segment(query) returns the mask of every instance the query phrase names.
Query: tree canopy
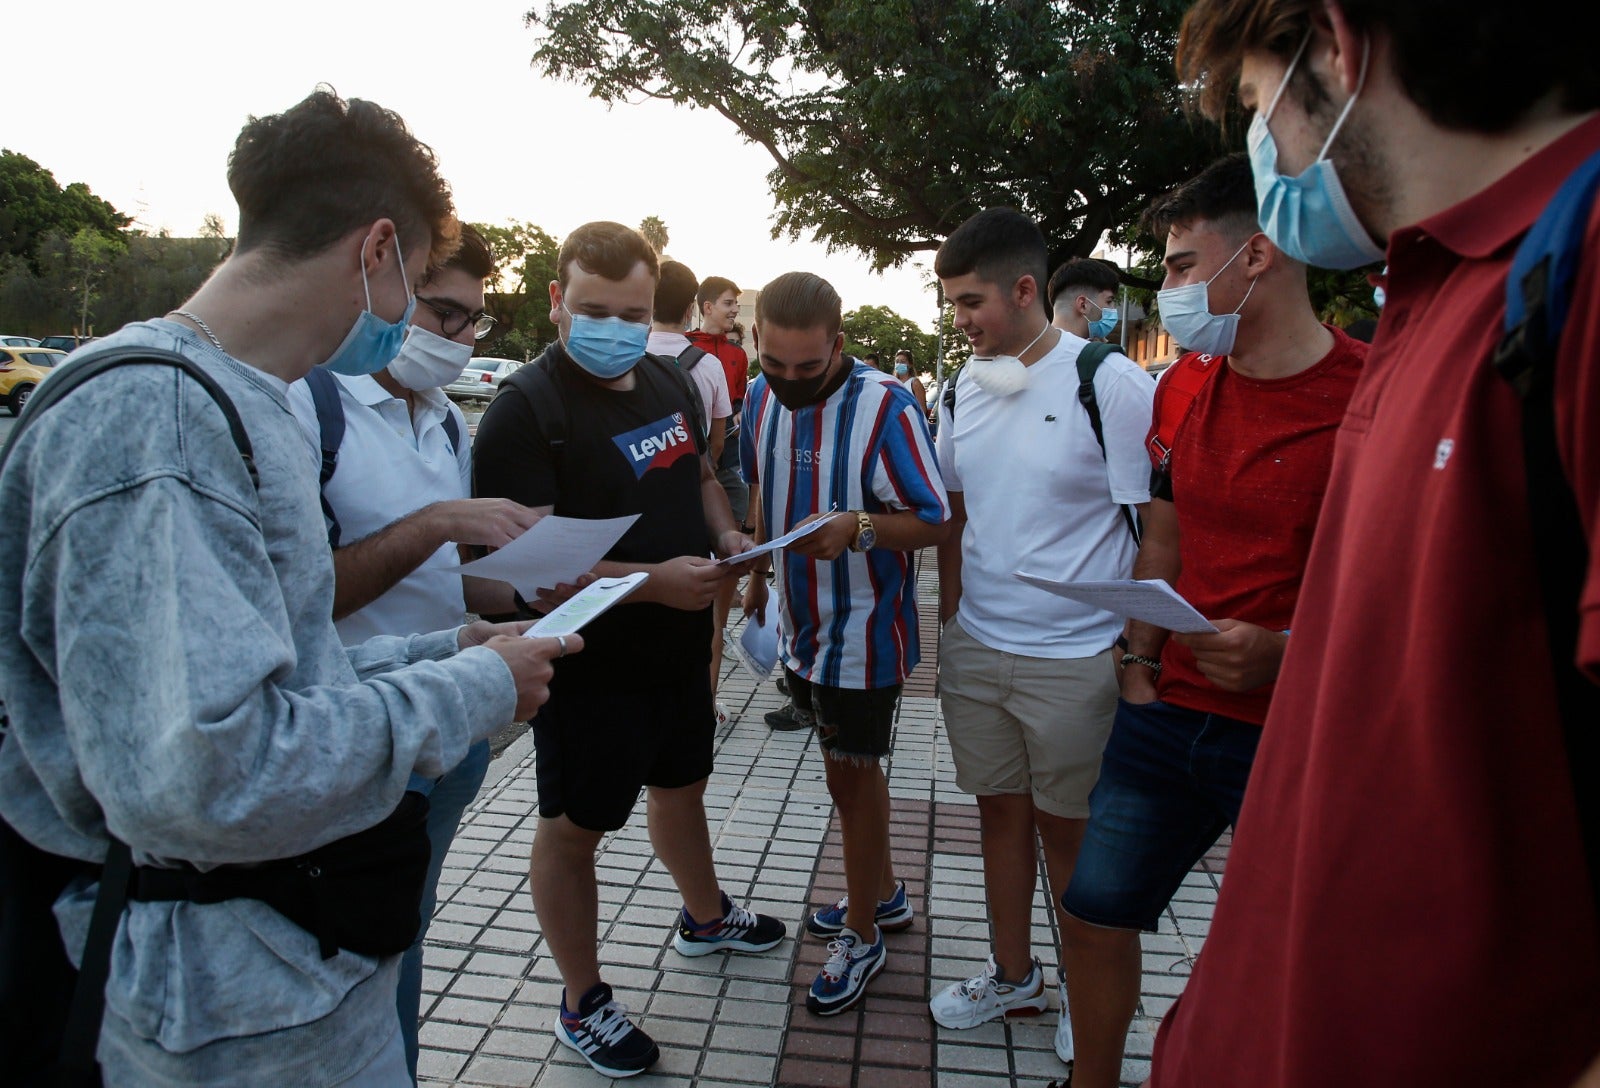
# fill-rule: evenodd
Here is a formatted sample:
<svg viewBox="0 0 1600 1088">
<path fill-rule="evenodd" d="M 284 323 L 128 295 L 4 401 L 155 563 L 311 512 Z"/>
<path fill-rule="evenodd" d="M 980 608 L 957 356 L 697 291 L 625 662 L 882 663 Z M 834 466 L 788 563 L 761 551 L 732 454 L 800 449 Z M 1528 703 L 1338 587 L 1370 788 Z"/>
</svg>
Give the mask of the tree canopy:
<svg viewBox="0 0 1600 1088">
<path fill-rule="evenodd" d="M 132 221 L 107 202 L 94 195 L 84 183 L 76 182 L 60 187 L 52 173 L 27 156 L 7 149 L 0 149 L 0 257 L 14 255 L 27 260 L 35 272 L 40 271 L 40 249 L 47 235 L 54 234 L 69 238 L 86 229 L 113 243 L 120 241 L 120 234 Z"/>
<path fill-rule="evenodd" d="M 494 334 L 479 346 L 479 354 L 527 359 L 556 337 L 555 327 L 549 320 L 548 283 L 556 278 L 561 241 L 533 223 L 512 221 L 505 225 L 473 224 L 489 244 L 497 270 L 486 283 L 486 311 L 498 321 Z"/>
<path fill-rule="evenodd" d="M 777 202 L 774 237 L 814 234 L 832 249 L 858 249 L 881 268 L 897 265 L 916 251 L 932 250 L 962 219 L 987 206 L 1010 205 L 1036 218 L 1051 244 L 1053 261 L 1090 253 L 1105 230 L 1130 225 L 1146 202 L 1202 169 L 1221 150 L 1217 131 L 1185 117 L 1172 63 L 1177 24 L 1189 0 L 952 0 L 936 5 L 911 0 L 755 0 L 732 6 L 717 0 L 553 0 L 525 17 L 537 34 L 534 64 L 553 76 L 587 84 L 592 95 L 608 102 L 660 99 L 716 111 L 769 153 L 776 165 L 767 177 Z"/>
<path fill-rule="evenodd" d="M 911 351 L 918 367 L 931 367 L 937 337 L 924 331 L 920 324 L 884 306 L 865 305 L 843 314 L 842 327 L 846 337 L 845 352 L 859 357 L 871 352 L 879 353 L 885 366 L 892 364 L 894 353 L 902 349 Z"/>
</svg>

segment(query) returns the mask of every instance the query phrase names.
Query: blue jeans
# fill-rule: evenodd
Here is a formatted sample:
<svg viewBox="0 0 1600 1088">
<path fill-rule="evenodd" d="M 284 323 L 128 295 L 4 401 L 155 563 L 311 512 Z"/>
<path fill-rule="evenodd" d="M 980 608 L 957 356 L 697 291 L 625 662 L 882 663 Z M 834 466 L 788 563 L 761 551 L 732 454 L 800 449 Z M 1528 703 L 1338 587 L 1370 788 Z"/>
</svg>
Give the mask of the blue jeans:
<svg viewBox="0 0 1600 1088">
<path fill-rule="evenodd" d="M 415 1081 L 418 1057 L 418 1033 L 423 962 L 423 944 L 437 901 L 437 887 L 443 864 L 464 811 L 475 798 L 485 778 L 490 758 L 489 742 L 485 740 L 473 745 L 460 764 L 437 780 L 413 775 L 407 788 L 428 795 L 430 804 L 427 826 L 431 855 L 421 908 L 421 925 L 416 940 L 402 956 L 398 989 L 398 1011 L 407 1067 Z"/>
<path fill-rule="evenodd" d="M 1120 701 L 1102 761 L 1100 777 L 1089 798 L 1090 818 L 1069 885 L 1061 899 L 1067 913 L 1095 926 L 1155 931 L 1160 916 L 1190 870 L 1229 825 L 1236 824 L 1262 728 L 1258 725 L 1160 702 L 1136 705 Z"/>
</svg>

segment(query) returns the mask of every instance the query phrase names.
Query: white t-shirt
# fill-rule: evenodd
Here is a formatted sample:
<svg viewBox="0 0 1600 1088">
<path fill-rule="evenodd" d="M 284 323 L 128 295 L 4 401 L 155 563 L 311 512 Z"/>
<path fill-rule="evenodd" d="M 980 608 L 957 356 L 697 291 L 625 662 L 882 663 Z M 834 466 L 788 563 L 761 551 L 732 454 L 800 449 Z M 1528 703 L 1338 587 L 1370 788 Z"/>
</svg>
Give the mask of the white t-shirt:
<svg viewBox="0 0 1600 1088">
<path fill-rule="evenodd" d="M 341 546 L 351 544 L 434 502 L 468 498 L 471 493 L 470 437 L 463 414 L 438 390 L 419 391 L 416 415 L 369 376 L 334 375 L 339 384 L 346 425 L 335 472 L 323 492 L 339 521 Z M 343 644 L 355 646 L 374 636 L 431 632 L 461 625 L 466 613 L 461 574 L 442 569 L 460 563 L 457 544 L 447 542 L 410 574 L 371 603 L 335 623 Z M 288 401 L 306 434 L 315 460 L 320 464 L 320 431 L 311 392 L 303 379 L 289 386 Z M 455 414 L 460 441 L 454 451 L 443 425 L 447 413 Z"/>
<path fill-rule="evenodd" d="M 1058 659 L 1086 657 L 1109 648 L 1121 628 L 1120 617 L 1034 588 L 1012 576 L 1018 569 L 1062 580 L 1100 580 L 1129 577 L 1136 549 L 1120 506 L 1148 502 L 1151 465 L 1144 445 L 1151 421 L 1155 381 L 1120 353 L 1108 356 L 1096 371 L 1094 385 L 1106 446 L 1104 457 L 1078 397 L 1077 355 L 1087 341 L 1063 331 L 1054 349 L 1030 367 L 1025 389 L 1007 398 L 991 397 L 967 374 L 957 380 L 954 422 L 941 397 L 937 445 L 941 472 L 950 491 L 963 493 L 968 518 L 962 538 L 962 594 L 958 615 L 964 631 L 988 647 L 1024 656 Z"/>
<path fill-rule="evenodd" d="M 693 381 L 701 397 L 706 425 L 709 430 L 713 420 L 730 417 L 732 410 L 726 375 L 719 358 L 708 352 L 700 363 L 686 373 Z M 692 345 L 685 334 L 653 330 L 649 336 L 646 349 L 648 353 L 674 359 Z"/>
</svg>

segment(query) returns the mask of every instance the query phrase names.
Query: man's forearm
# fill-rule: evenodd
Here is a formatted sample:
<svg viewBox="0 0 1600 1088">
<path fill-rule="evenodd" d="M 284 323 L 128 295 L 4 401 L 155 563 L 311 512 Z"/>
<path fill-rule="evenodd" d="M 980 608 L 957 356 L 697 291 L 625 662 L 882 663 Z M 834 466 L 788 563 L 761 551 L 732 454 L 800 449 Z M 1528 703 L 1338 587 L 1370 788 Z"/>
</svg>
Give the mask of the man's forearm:
<svg viewBox="0 0 1600 1088">
<path fill-rule="evenodd" d="M 1176 517 L 1172 505 L 1164 500 L 1152 500 L 1145 511 L 1145 530 L 1133 565 L 1132 576 L 1137 579 L 1161 579 L 1174 586 L 1181 571 L 1181 565 Z M 1159 659 L 1162 648 L 1170 634 L 1168 630 L 1130 618 L 1125 625 L 1125 636 L 1128 641 L 1128 652 L 1141 656 Z"/>
<path fill-rule="evenodd" d="M 711 426 L 708 438 L 708 451 L 707 455 L 713 468 L 720 463 L 726 442 L 727 416 L 711 420 Z"/>
<path fill-rule="evenodd" d="M 702 502 L 706 527 L 710 541 L 718 541 L 724 533 L 731 531 L 737 532 L 739 527 L 732 515 L 731 508 L 727 494 L 711 469 L 710 462 L 703 462 L 701 477 Z"/>
<path fill-rule="evenodd" d="M 447 541 L 444 531 L 430 515 L 431 507 L 425 507 L 356 542 L 334 551 L 335 589 L 332 618 L 341 619 L 371 603 L 414 571 Z"/>
<path fill-rule="evenodd" d="M 518 610 L 515 598 L 515 588 L 508 583 L 492 579 L 464 576 L 463 581 L 464 596 L 467 610 L 480 616 L 495 616 L 515 614 Z"/>
<path fill-rule="evenodd" d="M 875 513 L 870 515 L 876 538 L 875 547 L 889 550 L 910 551 L 938 545 L 948 537 L 951 523 L 947 521 L 937 524 L 929 524 L 913 511 L 900 511 L 891 513 Z M 847 512 L 839 516 L 854 518 L 852 513 Z"/>
</svg>

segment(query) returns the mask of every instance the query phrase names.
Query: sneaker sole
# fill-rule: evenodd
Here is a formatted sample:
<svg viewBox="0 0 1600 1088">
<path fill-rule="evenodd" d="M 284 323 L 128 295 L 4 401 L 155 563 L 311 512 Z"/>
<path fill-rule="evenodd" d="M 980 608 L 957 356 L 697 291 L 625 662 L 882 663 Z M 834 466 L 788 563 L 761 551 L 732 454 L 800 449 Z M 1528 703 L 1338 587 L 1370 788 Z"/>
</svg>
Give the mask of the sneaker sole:
<svg viewBox="0 0 1600 1088">
<path fill-rule="evenodd" d="M 821 1016 L 830 1016 L 845 1012 L 856 1005 L 865 997 L 867 986 L 886 965 L 887 955 L 879 958 L 853 994 L 835 1004 L 826 1004 L 808 992 L 807 999 L 807 1008 L 811 1013 Z"/>
<path fill-rule="evenodd" d="M 1039 1016 L 1048 1010 L 1048 1001 L 1042 993 L 1038 998 L 1034 998 L 1018 1004 L 1000 1009 L 985 1018 L 967 1021 L 945 1018 L 930 1006 L 930 1015 L 940 1026 L 953 1030 L 968 1030 L 999 1019 L 1018 1019 Z"/>
<path fill-rule="evenodd" d="M 554 1033 L 558 1041 L 584 1058 L 593 1069 L 603 1075 L 618 1079 L 631 1077 L 647 1072 L 659 1059 L 660 1054 L 658 1046 L 649 1062 L 640 1068 L 624 1070 L 608 1067 L 587 1054 L 569 1036 L 562 1025 L 558 1014 Z"/>
<path fill-rule="evenodd" d="M 737 940 L 724 941 L 713 943 L 688 942 L 678 933 L 674 933 L 673 949 L 685 957 L 698 957 L 720 952 L 741 953 L 759 953 L 768 951 L 782 942 L 782 937 L 760 944 Z"/>
</svg>

